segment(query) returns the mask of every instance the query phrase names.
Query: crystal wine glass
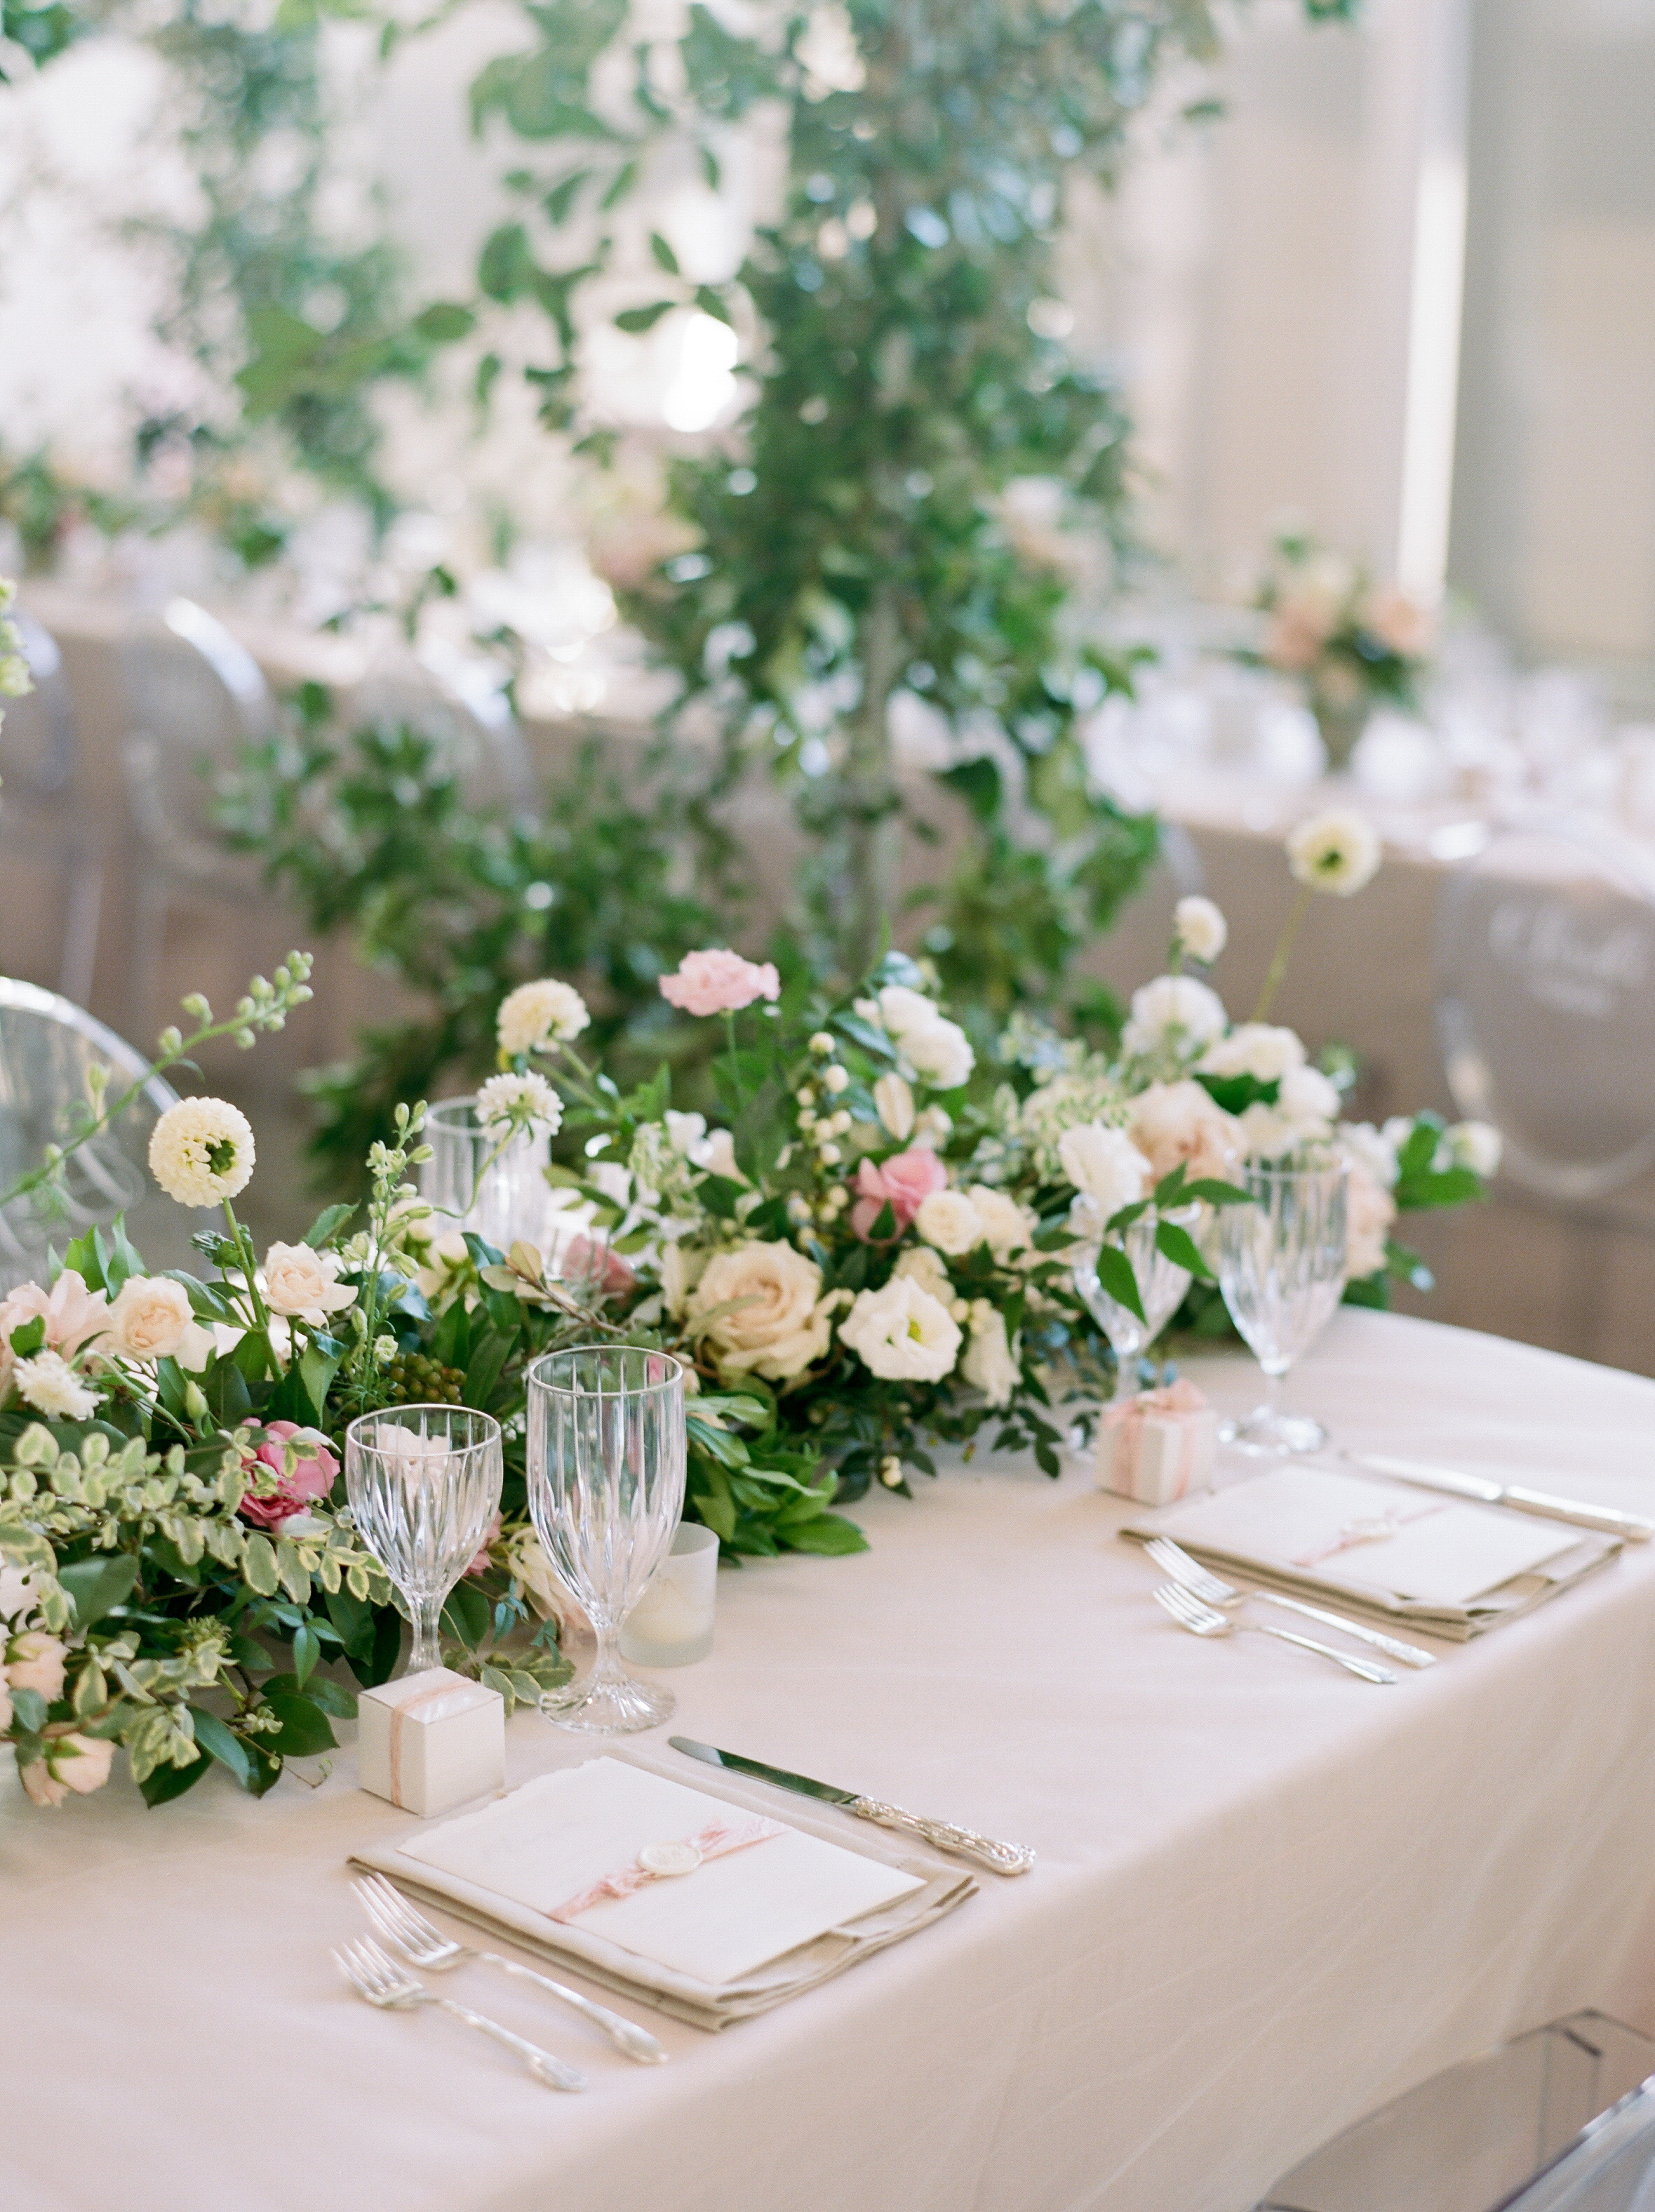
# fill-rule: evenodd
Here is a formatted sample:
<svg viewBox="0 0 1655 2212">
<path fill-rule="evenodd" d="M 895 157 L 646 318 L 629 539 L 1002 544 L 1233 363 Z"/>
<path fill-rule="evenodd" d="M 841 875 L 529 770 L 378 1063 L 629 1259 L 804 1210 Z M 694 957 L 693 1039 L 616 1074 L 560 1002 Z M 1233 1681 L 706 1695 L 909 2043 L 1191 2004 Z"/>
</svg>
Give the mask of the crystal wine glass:
<svg viewBox="0 0 1655 2212">
<path fill-rule="evenodd" d="M 498 1423 L 486 1413 L 446 1405 L 411 1404 L 359 1416 L 347 1428 L 345 1443 L 346 1486 L 356 1528 L 407 1602 L 415 1636 L 406 1672 L 412 1674 L 440 1666 L 438 1622 L 448 1594 L 483 1544 L 500 1501 L 502 1480 L 501 1432 Z"/>
<path fill-rule="evenodd" d="M 1279 1404 L 1281 1379 L 1320 1332 L 1341 1300 L 1345 1279 L 1347 1171 L 1343 1161 L 1319 1158 L 1306 1164 L 1249 1162 L 1240 1180 L 1254 1202 L 1229 1205 L 1221 1212 L 1220 1283 L 1229 1313 L 1264 1370 L 1267 1399 L 1238 1425 L 1230 1439 L 1244 1451 L 1263 1455 L 1318 1449 L 1326 1440 L 1326 1431 L 1312 1419 L 1283 1414 Z"/>
<path fill-rule="evenodd" d="M 530 1516 L 543 1547 L 591 1621 L 598 1644 L 596 1662 L 586 1680 L 543 1697 L 542 1712 L 561 1725 L 593 1734 L 622 1734 L 655 1726 L 670 1716 L 676 1703 L 670 1688 L 637 1680 L 625 1668 L 619 1652 L 620 1629 L 669 1550 L 681 1514 L 685 1488 L 686 1452 L 683 1369 L 670 1355 L 633 1346 L 578 1347 L 542 1356 L 528 1373 L 528 1491 Z"/>
<path fill-rule="evenodd" d="M 478 1119 L 473 1095 L 445 1101 L 428 1110 L 422 1135 L 432 1154 L 421 1170 L 421 1195 L 435 1211 L 478 1235 L 503 1254 L 518 1239 L 544 1249 L 549 1223 L 549 1191 L 543 1171 L 547 1161 L 547 1139 L 543 1133 L 516 1132 L 502 1146 L 499 1132 L 488 1129 Z"/>
<path fill-rule="evenodd" d="M 1152 1344 L 1179 1305 L 1191 1280 L 1190 1272 L 1166 1257 L 1157 1248 L 1155 1237 L 1159 1218 L 1164 1218 L 1188 1229 L 1197 1216 L 1192 1206 L 1161 1217 L 1151 1208 L 1112 1240 L 1125 1251 L 1134 1273 L 1144 1313 L 1143 1320 L 1104 1290 L 1094 1261 L 1076 1267 L 1071 1273 L 1075 1290 L 1111 1343 L 1123 1373 Z"/>
</svg>

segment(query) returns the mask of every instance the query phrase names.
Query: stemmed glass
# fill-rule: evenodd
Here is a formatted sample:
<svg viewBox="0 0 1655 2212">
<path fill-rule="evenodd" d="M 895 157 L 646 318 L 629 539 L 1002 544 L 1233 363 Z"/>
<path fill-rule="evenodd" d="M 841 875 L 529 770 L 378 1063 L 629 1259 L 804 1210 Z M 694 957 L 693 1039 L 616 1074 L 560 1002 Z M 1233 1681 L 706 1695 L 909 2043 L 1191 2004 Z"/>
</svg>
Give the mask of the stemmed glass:
<svg viewBox="0 0 1655 2212">
<path fill-rule="evenodd" d="M 1195 1219 L 1195 1208 L 1190 1207 L 1161 1217 L 1153 1209 L 1141 1215 L 1112 1240 L 1123 1249 L 1132 1268 L 1144 1313 L 1143 1320 L 1103 1289 L 1094 1262 L 1076 1266 L 1072 1272 L 1073 1286 L 1115 1351 L 1121 1372 L 1153 1342 L 1179 1305 L 1191 1280 L 1190 1272 L 1165 1256 L 1157 1247 L 1155 1232 L 1162 1217 L 1187 1228 Z"/>
<path fill-rule="evenodd" d="M 1326 1440 L 1326 1431 L 1313 1419 L 1284 1414 L 1280 1408 L 1280 1380 L 1319 1333 L 1341 1300 L 1345 1278 L 1347 1170 L 1343 1160 L 1316 1157 L 1296 1165 L 1266 1162 L 1248 1163 L 1240 1180 L 1254 1202 L 1233 1204 L 1222 1210 L 1219 1277 L 1224 1299 L 1236 1326 L 1257 1357 L 1267 1379 L 1267 1400 L 1240 1422 L 1230 1439 L 1242 1450 L 1262 1455 L 1318 1449 Z"/>
<path fill-rule="evenodd" d="M 438 1624 L 446 1596 L 482 1546 L 500 1504 L 502 1482 L 501 1432 L 498 1423 L 486 1413 L 446 1405 L 409 1404 L 360 1416 L 345 1431 L 345 1468 L 348 1495 L 357 1529 L 407 1603 L 415 1633 L 406 1673 L 415 1674 L 441 1665 Z"/>
<path fill-rule="evenodd" d="M 591 1621 L 598 1644 L 595 1666 L 584 1681 L 543 1697 L 541 1711 L 561 1725 L 597 1735 L 628 1733 L 658 1725 L 672 1713 L 676 1701 L 670 1689 L 634 1678 L 619 1656 L 619 1632 L 670 1548 L 683 1504 L 686 1462 L 683 1369 L 666 1353 L 627 1346 L 592 1346 L 545 1354 L 528 1371 L 528 1493 L 530 1515 L 542 1546 Z"/>
<path fill-rule="evenodd" d="M 440 1214 L 449 1216 L 504 1254 L 519 1238 L 543 1249 L 547 1240 L 550 1196 L 543 1172 L 548 1156 L 545 1135 L 517 1132 L 502 1146 L 500 1133 L 479 1121 L 473 1095 L 445 1101 L 428 1109 L 423 1135 L 432 1154 L 421 1170 L 421 1196 Z"/>
</svg>

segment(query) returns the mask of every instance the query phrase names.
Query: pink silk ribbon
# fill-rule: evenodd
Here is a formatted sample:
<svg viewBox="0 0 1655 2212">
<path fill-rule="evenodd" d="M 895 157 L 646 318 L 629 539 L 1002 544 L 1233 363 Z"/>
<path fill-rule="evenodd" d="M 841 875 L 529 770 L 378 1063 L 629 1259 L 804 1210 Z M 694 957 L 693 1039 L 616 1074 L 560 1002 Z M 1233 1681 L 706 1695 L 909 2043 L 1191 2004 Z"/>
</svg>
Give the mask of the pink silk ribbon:
<svg viewBox="0 0 1655 2212">
<path fill-rule="evenodd" d="M 472 1689 L 474 1685 L 449 1678 L 390 1708 L 389 1753 L 391 1802 L 399 1808 L 405 1808 L 402 1785 L 405 1726 L 409 1715 L 435 1702 Z"/>
<path fill-rule="evenodd" d="M 622 1899 L 655 1881 L 685 1878 L 656 1874 L 635 1863 L 603 1877 L 550 1912 L 549 1918 L 566 1924 L 606 1899 Z M 782 1825 L 761 1817 L 739 1825 L 714 1820 L 686 1841 L 700 1854 L 700 1862 L 731 1854 L 786 1832 Z"/>
<path fill-rule="evenodd" d="M 1207 1409 L 1208 1402 L 1201 1390 L 1186 1378 L 1179 1377 L 1170 1384 L 1111 1402 L 1102 1409 L 1105 1427 L 1120 1431 L 1117 1444 L 1116 1486 L 1133 1482 L 1138 1472 L 1146 1419 L 1151 1416 L 1178 1421 L 1180 1431 L 1180 1451 L 1174 1496 L 1184 1496 L 1193 1471 L 1196 1441 L 1195 1427 L 1188 1417 Z"/>
</svg>

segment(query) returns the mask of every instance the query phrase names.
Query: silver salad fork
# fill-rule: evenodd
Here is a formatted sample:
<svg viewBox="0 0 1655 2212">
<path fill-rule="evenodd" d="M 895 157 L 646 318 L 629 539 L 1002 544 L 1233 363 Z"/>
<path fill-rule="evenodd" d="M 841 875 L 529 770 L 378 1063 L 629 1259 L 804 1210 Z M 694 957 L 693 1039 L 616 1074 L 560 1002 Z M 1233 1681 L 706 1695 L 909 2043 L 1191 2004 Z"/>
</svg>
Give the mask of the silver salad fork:
<svg viewBox="0 0 1655 2212">
<path fill-rule="evenodd" d="M 586 2087 L 586 2075 L 495 2022 L 451 2000 L 436 1996 L 391 1960 L 370 1938 L 349 1942 L 331 1954 L 345 1980 L 364 2001 L 379 2008 L 410 2010 L 426 2005 L 438 2007 L 518 2054 L 543 2086 L 572 2092 Z"/>
<path fill-rule="evenodd" d="M 1323 1656 L 1359 1678 L 1372 1683 L 1394 1685 L 1399 1678 L 1385 1668 L 1293 1632 L 1262 1624 L 1238 1623 L 1198 1600 L 1179 1583 L 1169 1583 L 1157 1587 L 1151 1595 L 1180 1627 L 1203 1638 L 1225 1637 L 1240 1630 L 1265 1635 Z"/>
<path fill-rule="evenodd" d="M 1170 1539 L 1154 1538 L 1145 1547 L 1148 1558 L 1198 1598 L 1218 1609 L 1228 1610 L 1252 1600 L 1273 1605 L 1335 1629 L 1367 1644 L 1400 1663 L 1422 1669 L 1436 1664 L 1434 1654 L 1333 1611 L 1265 1589 L 1240 1589 L 1222 1581 Z"/>
</svg>

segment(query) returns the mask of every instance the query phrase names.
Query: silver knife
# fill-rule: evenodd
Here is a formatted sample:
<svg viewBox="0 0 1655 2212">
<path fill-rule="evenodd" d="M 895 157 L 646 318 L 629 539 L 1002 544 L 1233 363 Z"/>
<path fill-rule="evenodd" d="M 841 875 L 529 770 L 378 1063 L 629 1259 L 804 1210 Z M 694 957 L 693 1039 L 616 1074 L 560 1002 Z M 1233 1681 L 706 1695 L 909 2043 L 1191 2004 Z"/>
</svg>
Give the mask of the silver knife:
<svg viewBox="0 0 1655 2212">
<path fill-rule="evenodd" d="M 1560 1521 L 1640 1543 L 1655 1536 L 1655 1522 L 1620 1510 L 1579 1501 L 1409 1460 L 1373 1454 L 1346 1454 L 1355 1463 L 1415 1486 Z"/>
<path fill-rule="evenodd" d="M 928 1820 L 893 1805 L 676 1735 L 668 1740 L 673 1748 L 710 1765 L 754 1777 L 781 1788 L 839 1806 L 859 1818 L 918 1837 L 935 1847 L 965 1857 L 998 1875 L 1010 1876 L 1030 1869 L 1036 1856 L 1031 1850 L 990 1838 L 950 1824 Z"/>
</svg>

